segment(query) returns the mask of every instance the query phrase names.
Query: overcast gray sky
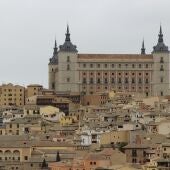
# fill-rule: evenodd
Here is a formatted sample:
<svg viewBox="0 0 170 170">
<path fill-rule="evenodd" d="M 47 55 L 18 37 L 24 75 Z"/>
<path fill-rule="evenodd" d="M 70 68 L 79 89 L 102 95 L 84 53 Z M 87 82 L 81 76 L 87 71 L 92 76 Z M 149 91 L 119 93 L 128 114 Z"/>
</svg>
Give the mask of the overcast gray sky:
<svg viewBox="0 0 170 170">
<path fill-rule="evenodd" d="M 157 37 L 160 23 L 162 23 L 165 43 L 169 46 L 170 44 L 170 0 L 0 0 L 0 79 L 1 83 L 6 83 L 11 82 L 16 84 L 27 85 L 31 83 L 37 83 L 42 84 L 47 88 L 48 80 L 48 63 L 49 59 L 52 55 L 55 36 L 57 40 L 58 45 L 63 43 L 65 38 L 66 24 L 69 23 L 72 42 L 77 45 L 79 53 L 140 53 L 141 43 L 144 36 L 147 53 L 151 53 L 153 45 L 155 45 L 157 41 Z"/>
</svg>

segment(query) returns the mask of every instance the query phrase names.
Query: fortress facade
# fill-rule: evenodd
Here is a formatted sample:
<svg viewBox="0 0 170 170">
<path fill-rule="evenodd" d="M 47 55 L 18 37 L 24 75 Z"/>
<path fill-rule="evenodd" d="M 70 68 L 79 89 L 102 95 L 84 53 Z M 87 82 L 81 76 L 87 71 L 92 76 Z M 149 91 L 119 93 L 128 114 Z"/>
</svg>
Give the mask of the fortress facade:
<svg viewBox="0 0 170 170">
<path fill-rule="evenodd" d="M 67 30 L 65 36 L 65 40 L 64 44 L 59 46 L 59 51 L 55 40 L 55 43 L 53 55 L 48 65 L 49 69 L 49 89 L 54 89 L 52 90 L 58 91 L 67 92 L 65 91 L 77 92 L 81 94 L 92 94 L 97 92 L 101 92 L 113 90 L 118 91 L 125 91 L 133 93 L 138 93 L 145 96 L 162 96 L 170 94 L 170 54 L 168 48 L 165 44 L 163 38 L 162 27 L 160 27 L 157 44 L 153 48 L 152 54 L 146 54 L 145 51 L 144 42 L 142 43 L 141 54 L 82 54 L 78 53 L 77 47 L 71 42 L 69 28 L 67 25 Z"/>
</svg>

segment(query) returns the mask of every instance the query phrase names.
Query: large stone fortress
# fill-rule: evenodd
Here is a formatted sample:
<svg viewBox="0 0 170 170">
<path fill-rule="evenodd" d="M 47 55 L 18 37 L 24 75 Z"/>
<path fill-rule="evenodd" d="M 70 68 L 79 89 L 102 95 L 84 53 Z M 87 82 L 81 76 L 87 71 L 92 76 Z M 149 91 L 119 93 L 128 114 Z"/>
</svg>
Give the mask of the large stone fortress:
<svg viewBox="0 0 170 170">
<path fill-rule="evenodd" d="M 141 54 L 79 54 L 77 49 L 75 45 L 73 45 L 70 39 L 69 27 L 67 26 L 66 36 L 64 44 L 59 46 L 59 51 L 55 41 L 55 45 L 53 55 L 50 59 L 49 66 L 49 89 L 53 89 L 57 91 L 63 91 L 80 92 L 80 94 L 92 94 L 98 92 L 102 92 L 111 90 L 122 91 L 127 91 L 140 94 L 147 96 L 162 96 L 170 94 L 170 72 L 169 74 L 170 66 L 170 54 L 168 48 L 164 43 L 163 39 L 163 35 L 161 25 L 160 27 L 160 31 L 158 36 L 158 40 L 157 44 L 153 48 L 152 54 L 145 54 L 144 41 L 141 49 Z"/>
</svg>

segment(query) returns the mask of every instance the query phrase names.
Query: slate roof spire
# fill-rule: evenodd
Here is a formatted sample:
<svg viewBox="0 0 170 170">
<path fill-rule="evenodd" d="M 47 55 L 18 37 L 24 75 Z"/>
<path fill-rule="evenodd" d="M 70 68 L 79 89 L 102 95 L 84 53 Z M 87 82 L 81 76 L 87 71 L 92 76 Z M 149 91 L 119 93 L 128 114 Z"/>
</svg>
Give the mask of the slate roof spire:
<svg viewBox="0 0 170 170">
<path fill-rule="evenodd" d="M 143 39 L 141 51 L 141 54 L 144 55 L 146 54 L 145 49 L 144 39 Z"/>
<path fill-rule="evenodd" d="M 57 43 L 55 38 L 54 50 L 53 52 L 53 56 L 57 54 L 58 52 Z"/>
<path fill-rule="evenodd" d="M 69 25 L 67 23 L 67 30 L 65 35 L 66 35 L 65 41 L 69 41 L 70 43 L 70 36 L 69 29 Z"/>
<path fill-rule="evenodd" d="M 60 48 L 59 52 L 60 51 L 67 52 L 76 52 L 77 53 L 78 52 L 76 48 L 77 48 L 76 45 L 72 44 L 70 37 L 70 33 L 69 26 L 67 23 L 67 27 L 65 36 L 65 40 L 64 44 L 59 46 Z"/>
<path fill-rule="evenodd" d="M 162 27 L 160 24 L 160 28 L 158 36 L 158 41 L 157 45 L 153 47 L 153 52 L 169 52 L 168 48 L 169 47 L 164 44 L 163 36 Z"/>
<path fill-rule="evenodd" d="M 162 43 L 163 41 L 162 26 L 160 24 L 160 29 L 159 33 L 158 37 L 159 35 L 158 42 Z"/>
<path fill-rule="evenodd" d="M 55 39 L 53 51 L 53 55 L 50 59 L 50 60 L 49 64 L 54 65 L 58 64 L 58 51 L 56 37 Z"/>
</svg>

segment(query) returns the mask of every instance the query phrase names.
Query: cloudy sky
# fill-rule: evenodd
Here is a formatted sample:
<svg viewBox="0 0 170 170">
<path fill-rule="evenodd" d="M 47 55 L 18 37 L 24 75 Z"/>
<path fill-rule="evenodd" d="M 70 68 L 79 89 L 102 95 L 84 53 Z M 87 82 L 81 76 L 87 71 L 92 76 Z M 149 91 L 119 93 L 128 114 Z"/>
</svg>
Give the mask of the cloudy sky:
<svg viewBox="0 0 170 170">
<path fill-rule="evenodd" d="M 31 83 L 37 83 L 42 84 L 47 88 L 48 80 L 48 63 L 49 59 L 52 55 L 55 36 L 58 44 L 62 44 L 64 41 L 67 22 L 69 23 L 72 42 L 78 46 L 79 53 L 140 53 L 141 43 L 144 36 L 147 52 L 148 53 L 152 52 L 152 48 L 155 43 L 156 45 L 160 22 L 162 24 L 164 35 L 164 39 L 167 45 L 170 46 L 170 0 L 0 0 L 0 83 L 7 83 L 11 82 L 16 84 L 25 85 L 25 86 Z"/>
</svg>

